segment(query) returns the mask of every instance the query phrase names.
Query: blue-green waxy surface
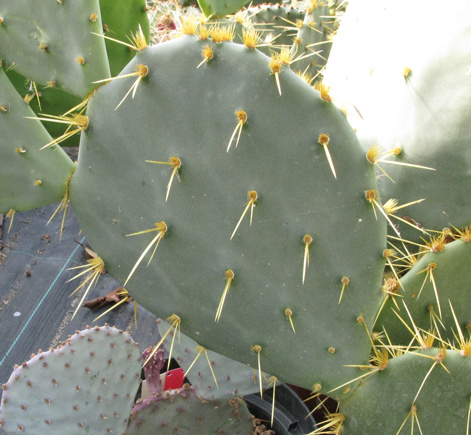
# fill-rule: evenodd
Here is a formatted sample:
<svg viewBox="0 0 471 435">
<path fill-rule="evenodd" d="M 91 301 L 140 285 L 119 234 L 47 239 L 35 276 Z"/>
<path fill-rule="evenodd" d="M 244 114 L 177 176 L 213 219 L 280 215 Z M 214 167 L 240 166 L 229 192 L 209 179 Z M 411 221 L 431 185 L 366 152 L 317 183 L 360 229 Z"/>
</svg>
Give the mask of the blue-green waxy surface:
<svg viewBox="0 0 471 435">
<path fill-rule="evenodd" d="M 356 319 L 362 315 L 370 327 L 380 299 L 379 287 L 384 261 L 381 254 L 385 248 L 385 221 L 375 217 L 372 204 L 365 199 L 365 191 L 375 188 L 374 167 L 367 161 L 343 113 L 319 97 L 319 93 L 286 68 L 280 73 L 281 97 L 265 54 L 233 43 L 212 44 L 189 36 L 140 51 L 122 74 L 133 72 L 137 65 L 146 65 L 149 73 L 140 81 L 134 99 L 130 94 L 120 107 L 114 110 L 138 76 L 115 80 L 99 89 L 88 104 L 89 128 L 82 138 L 78 165 L 70 186 L 71 200 L 87 237 L 113 275 L 124 283 L 137 260 L 158 232 L 128 235 L 152 228 L 156 222 L 165 222 L 168 228 L 150 265 L 146 257 L 125 286 L 138 302 L 164 319 L 173 314 L 180 316 L 182 330 L 205 347 L 256 367 L 259 356 L 251 348 L 259 344 L 262 369 L 284 380 L 310 387 L 320 381 L 327 390 L 350 378 L 355 370 L 343 365 L 364 362 L 370 344 L 363 324 Z M 166 161 L 175 156 L 183 163 L 165 202 L 167 188 L 173 167 L 145 161 Z M 229 141 L 239 122 L 234 112 L 242 110 L 248 115 L 237 148 L 235 141 L 227 153 Z M 251 226 L 249 209 L 231 241 L 231 236 L 248 202 L 248 191 L 258 192 Z M 225 273 L 229 268 L 235 273 L 218 322 L 214 320 L 227 280 Z M 329 148 L 338 178 L 333 175 L 323 146 L 317 142 L 321 134 L 329 134 Z M 312 235 L 304 286 L 302 280 L 305 251 L 304 234 Z M 213 57 L 198 68 L 206 44 L 213 49 Z M 351 280 L 340 304 L 339 299 L 344 275 Z M 291 309 L 295 333 L 284 310 Z"/>
</svg>

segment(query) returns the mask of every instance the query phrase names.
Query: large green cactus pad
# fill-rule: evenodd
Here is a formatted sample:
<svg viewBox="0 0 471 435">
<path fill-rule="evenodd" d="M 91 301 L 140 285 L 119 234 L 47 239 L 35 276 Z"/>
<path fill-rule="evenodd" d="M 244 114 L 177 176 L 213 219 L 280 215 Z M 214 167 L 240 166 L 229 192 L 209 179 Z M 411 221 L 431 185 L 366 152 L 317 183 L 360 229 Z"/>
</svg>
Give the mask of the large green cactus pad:
<svg viewBox="0 0 471 435">
<path fill-rule="evenodd" d="M 59 146 L 49 147 L 43 150 L 39 149 L 52 140 L 40 121 L 26 117 L 35 117 L 34 113 L 18 94 L 4 72 L 0 69 L 0 128 L 1 132 L 0 147 L 0 211 L 4 212 L 12 209 L 20 211 L 38 207 L 59 201 L 65 196 L 67 181 L 74 169 L 74 165 L 71 160 Z"/>
<path fill-rule="evenodd" d="M 328 389 L 351 377 L 352 370 L 343 365 L 364 362 L 370 343 L 361 319 L 371 326 L 381 295 L 371 296 L 380 283 L 384 262 L 382 256 L 385 245 L 385 220 L 375 218 L 373 206 L 365 197 L 365 191 L 375 188 L 374 167 L 368 162 L 343 114 L 286 67 L 280 74 L 282 97 L 264 53 L 232 43 L 215 44 L 190 37 L 183 37 L 139 52 L 122 74 L 134 72 L 137 65 L 145 65 L 149 71 L 138 86 L 134 100 L 129 96 L 118 109 L 114 110 L 137 78 L 117 79 L 99 89 L 88 104 L 89 128 L 82 136 L 78 166 L 70 185 L 71 201 L 89 241 L 114 276 L 124 283 L 138 259 L 158 232 L 127 236 L 153 227 L 156 222 L 165 222 L 168 228 L 149 267 L 144 259 L 126 286 L 139 303 L 162 318 L 178 314 L 183 331 L 205 347 L 256 367 L 260 356 L 261 368 L 283 380 L 309 387 L 319 381 Z M 181 159 L 180 183 L 175 176 L 167 203 L 165 197 L 173 167 L 145 161 L 168 161 L 172 156 Z M 250 227 L 250 209 L 231 240 L 234 229 L 249 201 L 247 193 L 253 189 L 258 194 Z M 241 125 L 240 141 L 227 152 L 229 141 L 240 122 L 234 112 L 244 110 L 248 121 Z M 228 269 L 235 273 L 218 323 L 214 320 L 225 287 L 229 284 Z M 324 142 L 329 134 L 329 149 L 337 177 L 332 172 L 324 147 L 318 142 L 321 135 Z M 311 260 L 303 284 L 302 275 L 306 246 Z M 213 58 L 202 64 L 202 50 L 207 44 L 212 50 Z M 347 284 L 341 303 L 342 278 Z M 310 245 L 304 241 L 306 233 L 314 239 Z"/>
<path fill-rule="evenodd" d="M 42 85 L 56 86 L 77 97 L 84 98 L 96 87 L 92 82 L 109 76 L 109 69 L 104 39 L 91 33 L 102 33 L 99 0 L 70 1 L 44 0 L 39 7 L 26 0 L 0 2 L 0 58 L 10 66 L 14 66 L 16 71 Z"/>
</svg>

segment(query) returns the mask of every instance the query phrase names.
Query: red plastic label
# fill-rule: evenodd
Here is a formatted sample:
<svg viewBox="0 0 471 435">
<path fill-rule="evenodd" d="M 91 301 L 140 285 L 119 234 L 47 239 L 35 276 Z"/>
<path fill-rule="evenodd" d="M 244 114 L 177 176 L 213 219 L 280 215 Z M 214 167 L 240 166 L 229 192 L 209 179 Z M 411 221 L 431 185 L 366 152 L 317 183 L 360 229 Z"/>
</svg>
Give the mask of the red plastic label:
<svg viewBox="0 0 471 435">
<path fill-rule="evenodd" d="M 164 391 L 166 391 L 172 389 L 179 389 L 182 387 L 184 380 L 184 371 L 181 367 L 173 370 L 166 372 L 165 376 Z"/>
</svg>

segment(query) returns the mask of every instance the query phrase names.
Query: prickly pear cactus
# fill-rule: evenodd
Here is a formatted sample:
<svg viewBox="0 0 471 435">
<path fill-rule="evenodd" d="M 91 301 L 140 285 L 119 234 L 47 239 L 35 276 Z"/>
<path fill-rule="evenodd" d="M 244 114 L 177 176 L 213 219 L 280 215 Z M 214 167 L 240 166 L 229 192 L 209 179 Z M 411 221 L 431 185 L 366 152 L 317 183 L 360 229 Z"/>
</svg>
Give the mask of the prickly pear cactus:
<svg viewBox="0 0 471 435">
<path fill-rule="evenodd" d="M 41 10 L 37 10 L 29 0 L 21 0 L 12 4 L 0 3 L 0 32 L 2 36 L 0 43 L 0 57 L 5 67 L 6 74 L 19 93 L 36 113 L 60 116 L 79 104 L 86 95 L 96 86 L 93 81 L 109 76 L 109 69 L 114 76 L 131 60 L 136 52 L 127 46 L 99 36 L 102 32 L 109 38 L 128 42 L 140 28 L 149 40 L 149 21 L 146 14 L 146 0 L 109 1 L 111 0 L 89 1 L 73 5 L 66 2 L 46 1 L 42 3 Z M 62 123 L 46 122 L 45 126 L 51 136 L 57 137 L 64 133 L 65 127 Z M 79 146 L 79 136 L 74 136 L 62 144 L 66 146 Z"/>
<path fill-rule="evenodd" d="M 344 366 L 365 360 L 370 344 L 365 325 L 371 326 L 381 295 L 372 298 L 372 290 L 379 285 L 384 264 L 385 222 L 379 213 L 373 164 L 368 162 L 343 113 L 331 104 L 325 91 L 321 95 L 276 59 L 272 60 L 256 50 L 230 42 L 220 42 L 224 31 L 213 34 L 213 40 L 187 36 L 140 51 L 121 74 L 132 74 L 102 86 L 91 99 L 87 111 L 91 127 L 82 135 L 80 160 L 70 184 L 70 198 L 89 242 L 100 254 L 110 272 L 122 282 L 139 303 L 162 318 L 172 317 L 172 324 L 208 348 L 272 374 L 283 380 L 311 388 L 314 383 L 321 383 L 327 391 L 352 377 L 355 370 Z"/>
<path fill-rule="evenodd" d="M 8 433 L 46 433 L 50 434 L 83 433 L 123 433 L 127 426 L 132 404 L 140 382 L 141 359 L 139 349 L 128 334 L 111 327 L 105 326 L 92 328 L 78 332 L 56 349 L 38 353 L 29 361 L 16 368 L 7 383 L 2 386 L 3 392 L 0 410 L 0 426 Z"/>
<path fill-rule="evenodd" d="M 143 360 L 145 363 L 143 368 L 144 372 L 145 382 L 146 389 L 149 394 L 154 394 L 161 393 L 164 389 L 164 385 L 162 385 L 161 375 L 161 371 L 165 364 L 164 357 L 165 351 L 161 346 L 156 350 L 149 348 L 145 349 L 143 353 Z"/>
<path fill-rule="evenodd" d="M 416 39 L 403 34 L 388 47 L 382 34 L 391 34 L 404 19 L 405 2 L 372 2 L 368 11 L 344 22 L 343 33 L 359 26 L 369 33 L 348 33 L 346 46 L 339 37 L 329 69 L 342 70 L 340 82 L 325 74 L 342 101 L 342 79 L 354 93 L 347 113 L 357 115 L 357 132 L 366 151 L 324 85 L 315 90 L 293 72 L 295 61 L 312 17 L 291 21 L 288 7 L 262 6 L 254 21 L 266 14 L 284 17 L 281 35 L 289 46 L 299 27 L 293 50 L 278 50 L 270 57 L 255 49 L 261 42 L 257 34 L 245 31 L 235 45 L 233 27 L 224 27 L 187 21 L 181 29 L 187 35 L 151 48 L 134 40 L 136 55 L 117 78 L 110 78 L 102 37 L 81 36 L 72 46 L 54 44 L 64 33 L 45 18 L 80 15 L 77 28 L 96 28 L 101 19 L 95 0 L 78 4 L 48 0 L 36 21 L 24 19 L 22 2 L 0 4 L 0 57 L 43 86 L 55 86 L 81 98 L 90 97 L 86 111 L 68 115 L 80 118 L 80 157 L 76 169 L 35 118 L 23 129 L 24 116 L 34 117 L 0 71 L 0 125 L 6 134 L 0 149 L 1 210 L 32 208 L 62 198 L 62 204 L 72 203 L 89 242 L 100 255 L 109 270 L 140 304 L 171 323 L 160 330 L 182 365 L 198 376 L 193 387 L 162 394 L 158 374 L 163 352 L 157 352 L 145 373 L 152 391 L 135 409 L 127 433 L 182 432 L 224 430 L 247 433 L 246 409 L 239 401 L 208 403 L 199 396 L 212 400 L 212 382 L 223 385 L 221 395 L 236 395 L 231 382 L 246 386 L 246 370 L 231 367 L 241 378 L 218 371 L 222 363 L 208 348 L 253 367 L 250 371 L 263 388 L 264 374 L 336 397 L 340 408 L 313 433 L 400 433 L 406 430 L 433 433 L 439 423 L 454 433 L 465 433 L 471 419 L 468 357 L 471 353 L 467 300 L 470 229 L 469 224 L 469 132 L 467 115 L 469 34 L 467 2 L 445 36 L 436 31 L 443 19 L 427 2 L 407 3 L 409 17 L 434 12 Z M 57 427 L 62 434 L 66 418 L 51 411 L 52 392 L 60 395 L 65 384 L 74 395 L 90 390 L 92 397 L 117 394 L 106 381 L 91 383 L 90 370 L 69 376 L 78 356 L 90 358 L 106 350 L 97 367 L 103 372 L 115 363 L 113 351 L 97 339 L 105 333 L 99 328 L 73 338 L 58 350 L 45 352 L 19 367 L 4 388 L 0 422 L 9 431 Z M 410 255 L 403 240 L 396 236 L 393 249 L 386 242 L 386 221 L 401 207 L 381 205 L 380 198 L 414 203 L 414 215 L 403 217 L 396 235 L 406 234 L 405 222 L 437 230 L 452 227 L 427 244 L 425 254 Z M 126 430 L 131 392 L 111 418 L 96 402 L 83 419 L 81 406 L 69 409 L 81 429 Z M 341 51 L 354 54 L 355 74 L 336 63 Z M 194 350 L 174 342 L 181 329 L 201 345 Z M 132 393 L 139 375 L 137 368 L 123 374 Z M 41 404 L 24 394 L 40 386 Z M 74 348 L 76 342 L 100 347 L 85 353 Z M 76 51 L 90 43 L 90 58 Z M 28 377 L 35 370 L 40 374 L 39 384 Z M 369 43 L 367 50 L 355 40 L 354 35 Z M 32 61 L 41 66 L 30 77 Z M 383 277 L 386 258 L 392 271 Z M 443 399 L 448 405 L 445 413 L 439 407 Z M 11 50 L 12 41 L 25 50 Z M 54 368 L 54 377 L 41 376 Z M 373 22 L 378 31 L 371 37 Z M 140 364 L 133 355 L 130 364 Z"/>
</svg>

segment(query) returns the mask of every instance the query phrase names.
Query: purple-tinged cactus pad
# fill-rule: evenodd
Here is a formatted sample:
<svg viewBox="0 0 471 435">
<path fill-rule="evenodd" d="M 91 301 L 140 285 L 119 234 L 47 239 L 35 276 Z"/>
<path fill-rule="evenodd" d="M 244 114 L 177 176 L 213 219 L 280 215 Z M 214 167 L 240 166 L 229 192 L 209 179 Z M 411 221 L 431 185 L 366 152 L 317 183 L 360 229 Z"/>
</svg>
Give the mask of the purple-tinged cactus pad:
<svg viewBox="0 0 471 435">
<path fill-rule="evenodd" d="M 240 399 L 234 399 L 215 401 L 208 401 L 199 398 L 194 389 L 187 384 L 180 390 L 174 390 L 165 392 L 160 395 L 150 397 L 135 408 L 126 435 L 147 434 L 172 435 L 179 434 L 183 435 L 190 434 L 218 434 L 245 435 L 251 433 L 253 426 L 252 422 L 253 418 L 250 414 L 245 403 Z"/>
<path fill-rule="evenodd" d="M 16 368 L 3 388 L 2 403 L 0 409 L 0 425 L 8 434 L 22 432 L 29 434 L 88 434 L 123 433 L 126 427 L 134 398 L 140 382 L 141 359 L 139 349 L 129 335 L 111 326 L 91 328 L 78 332 L 56 349 L 40 352 L 31 359 Z"/>
</svg>

